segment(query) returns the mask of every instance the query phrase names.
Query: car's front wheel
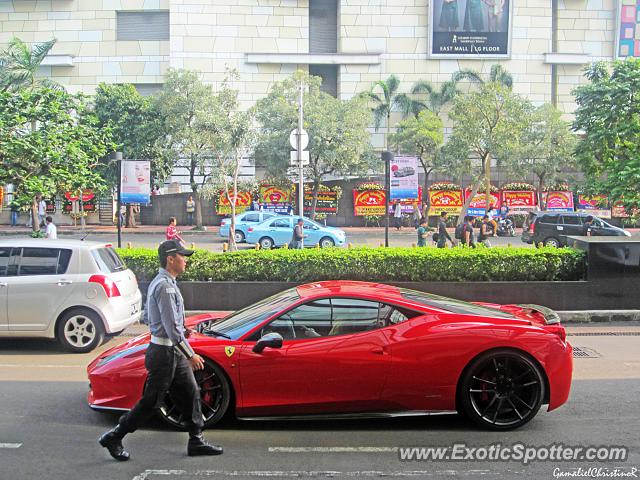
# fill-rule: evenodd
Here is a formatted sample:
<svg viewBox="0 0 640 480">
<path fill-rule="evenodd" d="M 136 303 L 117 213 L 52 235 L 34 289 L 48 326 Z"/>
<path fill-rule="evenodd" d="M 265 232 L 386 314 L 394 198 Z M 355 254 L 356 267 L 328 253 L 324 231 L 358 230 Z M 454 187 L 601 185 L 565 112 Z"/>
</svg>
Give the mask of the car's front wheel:
<svg viewBox="0 0 640 480">
<path fill-rule="evenodd" d="M 560 242 L 557 238 L 553 237 L 550 237 L 545 239 L 543 243 L 544 245 L 545 246 L 558 248 L 561 246 Z"/>
<path fill-rule="evenodd" d="M 537 413 L 543 401 L 545 393 L 545 381 L 540 368 L 524 354 L 508 350 L 496 350 L 482 355 L 473 361 L 466 370 L 460 384 L 459 399 L 463 412 L 475 423 L 484 428 L 495 430 L 511 430 L 522 426 L 531 420 Z"/>
<path fill-rule="evenodd" d="M 320 241 L 320 246 L 321 248 L 325 248 L 334 247 L 335 245 L 335 243 L 333 239 L 329 237 L 323 237 Z"/>
<path fill-rule="evenodd" d="M 226 375 L 222 369 L 218 365 L 205 358 L 205 366 L 203 370 L 194 372 L 195 378 L 200 390 L 203 419 L 205 428 L 211 427 L 222 419 L 228 410 L 231 400 L 231 388 Z M 184 430 L 188 427 L 184 419 L 183 414 L 179 407 L 182 398 L 176 400 L 169 392 L 158 408 L 158 412 L 163 421 L 175 428 Z"/>
<path fill-rule="evenodd" d="M 264 237 L 259 240 L 260 248 L 263 249 L 269 250 L 269 249 L 273 248 L 274 244 L 273 240 L 269 237 Z"/>
<path fill-rule="evenodd" d="M 62 315 L 58 321 L 56 331 L 56 337 L 58 341 L 65 349 L 75 353 L 83 353 L 90 352 L 102 343 L 105 334 L 102 322 L 98 315 L 93 311 L 83 308 L 74 308 Z"/>
</svg>

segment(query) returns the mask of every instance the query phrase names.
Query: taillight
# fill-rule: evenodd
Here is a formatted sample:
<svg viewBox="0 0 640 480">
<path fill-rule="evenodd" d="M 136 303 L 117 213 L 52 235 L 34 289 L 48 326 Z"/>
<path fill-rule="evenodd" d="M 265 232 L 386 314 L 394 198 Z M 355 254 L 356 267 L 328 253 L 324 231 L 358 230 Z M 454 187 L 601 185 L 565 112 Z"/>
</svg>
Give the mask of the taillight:
<svg viewBox="0 0 640 480">
<path fill-rule="evenodd" d="M 563 341 L 561 342 L 566 342 L 566 331 L 564 327 L 561 325 L 557 324 L 555 325 L 547 325 L 543 328 L 550 333 L 557 335 Z"/>
<path fill-rule="evenodd" d="M 529 226 L 531 234 L 534 234 L 535 232 L 535 227 L 536 223 L 535 221 Z"/>
<path fill-rule="evenodd" d="M 116 284 L 113 280 L 108 277 L 104 275 L 93 275 L 87 280 L 91 283 L 96 283 L 100 284 L 103 288 L 108 298 L 116 297 L 121 296 L 118 288 Z"/>
<path fill-rule="evenodd" d="M 249 227 L 248 230 L 248 232 L 253 232 L 254 230 L 254 228 L 253 227 Z"/>
</svg>

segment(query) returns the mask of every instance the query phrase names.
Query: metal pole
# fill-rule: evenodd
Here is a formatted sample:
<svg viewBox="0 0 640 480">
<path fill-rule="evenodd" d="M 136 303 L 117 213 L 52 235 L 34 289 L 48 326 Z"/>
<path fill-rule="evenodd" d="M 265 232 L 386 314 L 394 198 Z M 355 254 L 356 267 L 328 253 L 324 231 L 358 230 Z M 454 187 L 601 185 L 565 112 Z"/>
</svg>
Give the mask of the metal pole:
<svg viewBox="0 0 640 480">
<path fill-rule="evenodd" d="M 117 212 L 116 216 L 117 228 L 117 236 L 118 248 L 121 248 L 122 243 L 121 236 L 121 231 L 122 227 L 121 222 L 121 192 L 122 170 L 122 162 L 123 156 L 122 152 L 115 152 L 114 157 L 117 162 L 118 177 L 117 184 Z"/>
<path fill-rule="evenodd" d="M 390 163 L 393 157 L 392 153 L 388 151 L 382 151 L 381 157 L 385 165 L 385 247 L 389 247 L 389 210 L 390 188 Z"/>
<path fill-rule="evenodd" d="M 298 203 L 299 207 L 298 212 L 299 216 L 303 218 L 304 212 L 304 208 L 303 204 L 304 200 L 304 168 L 302 158 L 302 142 L 303 120 L 303 84 L 301 81 L 299 86 L 298 109 L 298 124 L 297 147 L 297 157 L 299 164 L 299 182 Z M 305 242 L 303 238 L 301 242 Z"/>
</svg>

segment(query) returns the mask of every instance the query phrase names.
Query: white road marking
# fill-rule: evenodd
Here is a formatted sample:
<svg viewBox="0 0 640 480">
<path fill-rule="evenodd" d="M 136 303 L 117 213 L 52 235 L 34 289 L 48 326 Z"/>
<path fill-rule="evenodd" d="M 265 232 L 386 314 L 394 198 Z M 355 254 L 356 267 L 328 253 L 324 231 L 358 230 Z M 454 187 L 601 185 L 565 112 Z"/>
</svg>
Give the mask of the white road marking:
<svg viewBox="0 0 640 480">
<path fill-rule="evenodd" d="M 272 453 L 349 453 L 396 453 L 400 449 L 397 447 L 375 447 L 361 446 L 359 447 L 269 447 L 268 451 Z"/>
<path fill-rule="evenodd" d="M 357 478 L 364 477 L 422 477 L 449 476 L 453 477 L 460 476 L 476 478 L 482 476 L 488 476 L 492 477 L 505 476 L 511 478 L 522 475 L 525 471 L 515 471 L 495 472 L 488 470 L 465 470 L 461 471 L 449 469 L 451 470 L 403 471 L 290 471 L 249 471 L 199 470 L 191 472 L 183 470 L 147 470 L 135 476 L 132 480 L 146 480 L 153 476 L 172 476 L 179 477 L 183 476 L 196 477 L 216 477 L 220 476 L 239 477 L 308 477 L 312 478 L 321 477 L 353 477 Z"/>
<path fill-rule="evenodd" d="M 9 449 L 16 449 L 21 447 L 22 445 L 22 443 L 0 443 L 0 448 Z"/>
<path fill-rule="evenodd" d="M 5 367 L 10 368 L 22 368 L 20 369 L 29 368 L 69 368 L 82 369 L 87 368 L 81 365 L 36 365 L 14 364 L 0 364 L 0 369 Z"/>
</svg>

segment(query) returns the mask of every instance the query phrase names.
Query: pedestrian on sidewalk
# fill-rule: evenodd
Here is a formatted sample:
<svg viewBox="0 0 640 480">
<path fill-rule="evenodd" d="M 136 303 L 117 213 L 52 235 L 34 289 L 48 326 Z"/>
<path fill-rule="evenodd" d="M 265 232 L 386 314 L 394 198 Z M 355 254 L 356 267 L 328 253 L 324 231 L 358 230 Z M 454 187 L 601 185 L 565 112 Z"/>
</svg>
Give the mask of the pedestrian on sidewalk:
<svg viewBox="0 0 640 480">
<path fill-rule="evenodd" d="M 422 218 L 418 227 L 417 232 L 418 239 L 417 246 L 420 247 L 427 247 L 427 238 L 429 233 L 428 231 L 427 224 L 428 222 L 426 218 Z"/>
<path fill-rule="evenodd" d="M 420 208 L 418 202 L 414 202 L 413 206 L 412 219 L 414 224 L 414 228 L 419 228 L 422 218 L 422 213 Z"/>
<path fill-rule="evenodd" d="M 470 215 L 465 217 L 465 222 L 463 226 L 462 233 L 461 245 L 465 245 L 469 247 L 476 248 L 473 230 L 473 225 L 474 217 Z"/>
<path fill-rule="evenodd" d="M 193 226 L 193 221 L 195 209 L 195 202 L 192 195 L 189 195 L 188 199 L 186 202 L 186 204 L 187 222 L 189 226 Z"/>
<path fill-rule="evenodd" d="M 19 206 L 15 201 L 11 201 L 10 204 L 10 210 L 11 214 L 10 219 L 10 225 L 13 227 L 17 226 L 18 222 L 19 212 Z"/>
<path fill-rule="evenodd" d="M 158 249 L 160 268 L 158 274 L 149 285 L 145 310 L 145 317 L 149 326 L 151 337 L 145 356 L 145 367 L 148 373 L 145 388 L 141 398 L 133 409 L 121 416 L 116 427 L 103 434 L 99 439 L 99 444 L 107 449 L 112 457 L 119 461 L 129 460 L 130 455 L 124 448 L 122 441 L 126 434 L 132 433 L 155 413 L 156 408 L 169 392 L 175 399 L 181 399 L 184 410 L 183 417 L 186 421 L 189 434 L 187 449 L 187 456 L 218 455 L 223 453 L 222 447 L 208 444 L 203 437 L 202 432 L 204 426 L 199 388 L 193 372 L 204 369 L 204 359 L 194 351 L 187 340 L 193 332 L 184 325 L 185 315 L 183 298 L 175 279 L 186 270 L 187 258 L 195 252 L 186 249 L 176 241 L 164 241 Z"/>
<path fill-rule="evenodd" d="M 166 230 L 166 240 L 169 241 L 175 240 L 184 246 L 185 242 L 180 235 L 181 232 L 177 230 L 177 221 L 175 217 L 169 217 L 169 224 Z"/>
<path fill-rule="evenodd" d="M 57 228 L 53 222 L 53 220 L 51 216 L 46 216 L 45 238 L 50 239 L 57 239 Z"/>
<path fill-rule="evenodd" d="M 483 243 L 487 247 L 491 247 L 491 244 L 489 240 L 489 236 L 493 236 L 493 232 L 490 221 L 488 215 L 484 215 L 482 222 L 480 226 L 480 231 L 478 235 L 478 242 Z"/>
<path fill-rule="evenodd" d="M 402 224 L 402 209 L 401 205 L 400 200 L 396 200 L 393 211 L 395 229 L 396 228 L 398 231 L 401 230 Z"/>
<path fill-rule="evenodd" d="M 290 243 L 290 248 L 295 249 L 303 249 L 304 231 L 304 222 L 303 218 L 298 218 L 297 222 L 293 229 L 291 242 Z"/>
<path fill-rule="evenodd" d="M 438 223 L 438 227 L 437 248 L 445 248 L 447 239 L 453 247 L 454 243 L 447 230 L 446 225 L 447 212 L 442 211 Z"/>
<path fill-rule="evenodd" d="M 38 202 L 38 213 L 39 227 L 45 226 L 45 222 L 47 205 L 45 200 L 40 196 L 40 198 Z"/>
</svg>

